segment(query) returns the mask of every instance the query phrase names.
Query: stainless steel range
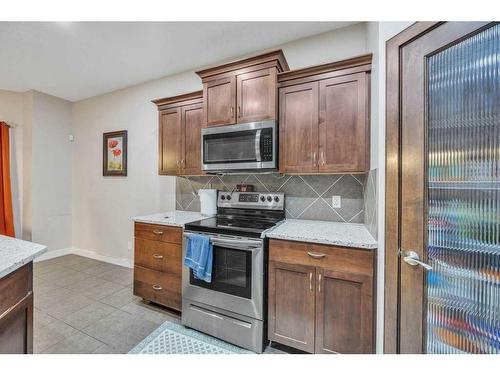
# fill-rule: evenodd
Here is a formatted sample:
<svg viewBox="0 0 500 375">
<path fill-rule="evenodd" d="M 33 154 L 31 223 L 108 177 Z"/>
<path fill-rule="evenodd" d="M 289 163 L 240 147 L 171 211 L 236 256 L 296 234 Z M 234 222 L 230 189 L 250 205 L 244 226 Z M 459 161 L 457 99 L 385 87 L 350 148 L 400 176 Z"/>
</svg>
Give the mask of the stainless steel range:
<svg viewBox="0 0 500 375">
<path fill-rule="evenodd" d="M 262 233 L 275 225 L 285 217 L 283 193 L 233 192 L 219 192 L 217 200 L 218 213 L 216 217 L 186 224 L 184 234 L 197 233 L 208 235 L 213 245 L 213 258 L 212 281 L 208 283 L 194 278 L 193 273 L 189 268 L 183 266 L 182 283 L 182 324 L 259 353 L 264 350 L 267 309 L 264 302 L 267 285 L 267 241 L 261 238 Z M 185 254 L 187 241 L 184 239 L 183 257 Z"/>
</svg>

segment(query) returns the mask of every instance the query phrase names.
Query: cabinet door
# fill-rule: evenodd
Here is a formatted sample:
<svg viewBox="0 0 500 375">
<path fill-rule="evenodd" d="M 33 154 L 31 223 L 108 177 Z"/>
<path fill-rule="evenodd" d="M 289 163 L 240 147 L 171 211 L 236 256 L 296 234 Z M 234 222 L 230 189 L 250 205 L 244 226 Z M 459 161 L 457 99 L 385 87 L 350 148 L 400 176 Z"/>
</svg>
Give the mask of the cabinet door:
<svg viewBox="0 0 500 375">
<path fill-rule="evenodd" d="M 315 353 L 373 353 L 373 294 L 371 278 L 367 276 L 333 271 L 327 269 L 317 268 L 317 276 L 318 280 L 316 302 L 316 334 Z"/>
<path fill-rule="evenodd" d="M 314 352 L 315 290 L 315 268 L 310 266 L 296 265 L 282 263 L 271 261 L 269 264 L 269 319 L 268 338 L 273 341 L 293 347 L 308 352 Z"/>
<path fill-rule="evenodd" d="M 182 148 L 181 145 L 182 140 L 181 117 L 181 112 L 180 107 L 159 112 L 160 117 L 159 122 L 160 126 L 159 133 L 159 174 L 168 175 L 174 175 L 178 174 L 180 166 Z"/>
<path fill-rule="evenodd" d="M 236 102 L 236 76 L 231 76 L 204 83 L 203 93 L 204 115 L 204 121 L 206 126 L 215 126 L 233 124 L 236 122 L 235 110 Z"/>
<path fill-rule="evenodd" d="M 318 171 L 318 123 L 319 119 L 318 114 L 318 82 L 312 82 L 299 85 L 282 88 L 279 92 L 280 110 L 280 172 L 290 172 L 294 173 L 298 172 L 305 173 Z"/>
<path fill-rule="evenodd" d="M 363 172 L 369 170 L 369 146 L 368 95 L 367 74 L 359 73 L 320 81 L 319 98 L 320 119 L 319 124 L 319 172 L 329 173 L 336 172 Z"/>
<path fill-rule="evenodd" d="M 254 121 L 259 121 L 271 119 L 276 119 L 276 68 L 270 68 L 239 75 L 237 77 L 237 122 L 242 123 Z"/>
<path fill-rule="evenodd" d="M 182 174 L 188 175 L 201 174 L 201 131 L 203 111 L 202 104 L 198 103 L 182 107 L 183 140 L 182 144 L 183 148 L 182 153 L 183 156 L 182 161 Z"/>
</svg>

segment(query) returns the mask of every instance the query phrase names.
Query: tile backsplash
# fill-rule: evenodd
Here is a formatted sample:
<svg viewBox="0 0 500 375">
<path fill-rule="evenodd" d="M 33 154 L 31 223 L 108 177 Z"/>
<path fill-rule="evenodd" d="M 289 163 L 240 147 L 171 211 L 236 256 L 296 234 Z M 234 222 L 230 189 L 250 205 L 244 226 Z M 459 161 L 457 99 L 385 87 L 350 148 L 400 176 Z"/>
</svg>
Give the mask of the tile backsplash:
<svg viewBox="0 0 500 375">
<path fill-rule="evenodd" d="M 367 204 L 366 199 L 373 199 L 376 195 L 367 189 L 372 172 L 367 175 L 296 175 L 264 174 L 201 176 L 176 177 L 176 206 L 177 210 L 199 211 L 200 207 L 199 199 L 196 194 L 199 188 L 209 188 L 230 191 L 238 184 L 242 183 L 255 185 L 255 191 L 266 192 L 285 192 L 286 218 L 294 218 L 356 223 L 366 223 L 370 225 L 368 221 L 377 216 L 371 213 L 367 214 L 365 210 L 371 210 L 376 204 Z M 341 208 L 332 208 L 332 198 L 335 194 L 341 196 Z M 376 222 L 371 226 L 376 228 Z M 370 188 L 375 188 L 375 183 Z"/>
</svg>

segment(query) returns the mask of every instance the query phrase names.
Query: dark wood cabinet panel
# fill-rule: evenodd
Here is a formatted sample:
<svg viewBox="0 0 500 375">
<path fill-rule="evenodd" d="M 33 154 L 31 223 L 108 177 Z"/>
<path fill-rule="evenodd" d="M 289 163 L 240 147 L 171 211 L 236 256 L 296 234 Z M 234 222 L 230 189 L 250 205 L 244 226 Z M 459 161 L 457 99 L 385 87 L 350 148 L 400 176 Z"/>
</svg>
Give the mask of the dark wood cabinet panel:
<svg viewBox="0 0 500 375">
<path fill-rule="evenodd" d="M 180 108 L 174 108 L 160 111 L 159 117 L 159 174 L 166 175 L 174 175 L 178 174 L 180 168 L 181 154 L 182 150 L 181 145 L 182 139 L 181 116 Z"/>
<path fill-rule="evenodd" d="M 279 113 L 280 129 L 280 171 L 283 173 L 294 173 L 298 172 L 309 173 L 318 171 L 318 126 L 319 122 L 318 111 L 318 82 L 311 82 L 299 85 L 291 86 L 280 89 L 279 96 L 280 109 Z"/>
<path fill-rule="evenodd" d="M 168 243 L 157 241 L 139 238 L 136 237 L 134 245 L 134 261 L 135 265 L 154 270 L 179 275 L 181 275 L 182 267 L 182 248 L 180 244 Z"/>
<path fill-rule="evenodd" d="M 369 159 L 370 155 L 369 86 L 371 67 L 371 54 L 341 61 L 278 74 L 280 126 L 280 171 L 284 173 L 348 173 L 367 172 L 370 166 Z"/>
<path fill-rule="evenodd" d="M 152 301 L 167 307 L 175 309 L 180 311 L 182 309 L 181 286 L 181 276 L 169 273 L 160 272 L 155 270 L 138 266 L 134 266 L 134 294 L 147 300 Z"/>
<path fill-rule="evenodd" d="M 28 354 L 33 352 L 33 303 L 32 280 L 32 262 L 31 262 L 8 275 L 0 279 L 0 354 Z"/>
<path fill-rule="evenodd" d="M 202 174 L 201 167 L 201 130 L 203 119 L 202 91 L 195 92 L 152 101 L 158 106 L 159 112 L 159 174 L 166 175 L 197 175 Z"/>
<path fill-rule="evenodd" d="M 182 107 L 182 113 L 183 135 L 184 142 L 182 142 L 183 149 L 182 153 L 184 156 L 182 160 L 182 174 L 187 175 L 197 175 L 202 173 L 201 168 L 201 132 L 203 112 L 203 108 L 201 103 L 198 103 Z"/>
<path fill-rule="evenodd" d="M 276 118 L 277 99 L 276 90 L 276 82 L 277 76 L 275 68 L 271 68 L 238 75 L 237 78 L 237 122 L 242 123 L 272 119 Z"/>
<path fill-rule="evenodd" d="M 375 251 L 279 240 L 269 240 L 269 339 L 295 348 L 313 353 L 372 353 L 374 349 L 374 283 Z M 312 340 L 309 334 L 314 335 Z"/>
<path fill-rule="evenodd" d="M 366 74 L 360 73 L 320 81 L 319 96 L 319 172 L 325 173 L 342 171 L 347 172 L 354 172 L 369 170 L 368 158 L 369 148 L 369 130 L 367 124 L 367 113 L 368 107 Z"/>
<path fill-rule="evenodd" d="M 316 338 L 315 353 L 373 353 L 373 291 L 371 278 L 367 276 L 333 271 L 319 268 L 317 272 L 318 276 L 318 287 L 316 299 Z"/>
<path fill-rule="evenodd" d="M 236 121 L 236 76 L 230 76 L 211 81 L 204 83 L 203 88 L 204 102 L 203 100 L 204 112 L 204 126 L 217 126 L 230 124 L 234 124 Z"/>
<path fill-rule="evenodd" d="M 173 227 L 162 225 L 145 223 L 135 222 L 135 237 L 157 241 L 172 243 L 177 244 L 182 244 L 182 228 L 177 227 Z"/>
<path fill-rule="evenodd" d="M 287 345 L 309 352 L 314 352 L 314 339 L 315 311 L 314 307 L 315 299 L 315 268 L 310 266 L 295 265 L 271 261 L 269 264 L 269 319 L 268 338 L 272 341 Z"/>
</svg>

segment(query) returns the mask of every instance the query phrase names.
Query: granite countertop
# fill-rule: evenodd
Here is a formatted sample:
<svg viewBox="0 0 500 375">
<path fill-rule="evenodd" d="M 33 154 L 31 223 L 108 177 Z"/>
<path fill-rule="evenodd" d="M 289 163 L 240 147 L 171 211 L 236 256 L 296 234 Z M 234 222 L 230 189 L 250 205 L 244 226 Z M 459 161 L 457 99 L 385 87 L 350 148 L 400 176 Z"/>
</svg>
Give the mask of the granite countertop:
<svg viewBox="0 0 500 375">
<path fill-rule="evenodd" d="M 10 237 L 6 236 L 0 235 L 0 279 L 26 264 L 34 260 L 34 259 L 42 254 L 47 250 L 46 246 Z"/>
<path fill-rule="evenodd" d="M 307 220 L 287 219 L 282 222 L 273 228 L 267 231 L 265 235 L 269 238 L 316 243 L 349 247 L 372 249 L 377 248 L 377 242 L 372 236 L 363 224 L 343 223 L 323 221 Z"/>
<path fill-rule="evenodd" d="M 202 214 L 198 212 L 184 211 L 180 211 L 176 210 L 167 212 L 133 217 L 130 219 L 136 222 L 156 224 L 172 226 L 184 227 L 185 224 L 195 221 L 201 220 L 210 217 Z"/>
</svg>

